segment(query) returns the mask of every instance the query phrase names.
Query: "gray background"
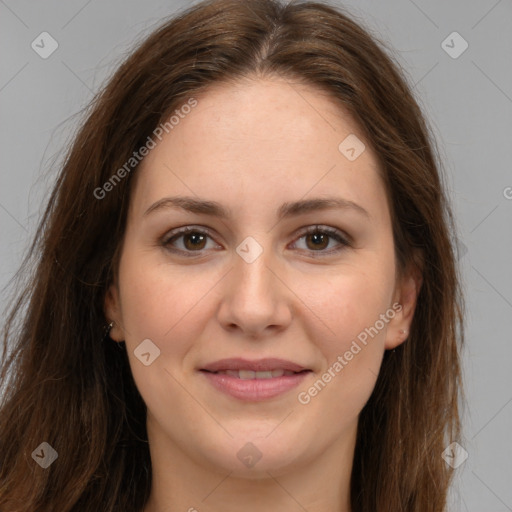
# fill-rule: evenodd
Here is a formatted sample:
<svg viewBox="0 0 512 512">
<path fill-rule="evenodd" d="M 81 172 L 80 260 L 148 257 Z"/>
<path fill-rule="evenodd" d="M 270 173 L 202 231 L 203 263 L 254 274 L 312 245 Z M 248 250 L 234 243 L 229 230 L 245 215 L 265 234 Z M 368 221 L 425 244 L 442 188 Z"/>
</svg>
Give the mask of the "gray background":
<svg viewBox="0 0 512 512">
<path fill-rule="evenodd" d="M 449 510 L 467 512 L 512 511 L 512 379 L 510 367 L 512 360 L 512 273 L 510 269 L 512 249 L 512 150 L 512 0 L 435 1 L 397 0 L 384 2 L 351 0 L 342 3 L 355 17 L 393 47 L 437 136 L 446 169 L 447 183 L 459 226 L 460 262 L 467 298 L 467 348 L 463 358 L 468 406 L 464 413 L 465 437 L 459 441 L 470 455 L 457 470 Z M 37 237 L 36 224 L 65 146 L 81 118 L 79 113 L 133 45 L 170 15 L 191 2 L 152 0 L 145 1 L 97 0 L 0 0 L 0 92 L 2 165 L 0 195 L 0 266 L 1 308 L 3 312 L 11 297 L 4 288 L 14 274 L 30 239 Z M 30 45 L 45 30 L 60 44 L 51 56 L 43 60 Z M 470 44 L 458 58 L 451 58 L 440 45 L 455 30 Z M 460 40 L 446 43 L 460 49 Z"/>
</svg>

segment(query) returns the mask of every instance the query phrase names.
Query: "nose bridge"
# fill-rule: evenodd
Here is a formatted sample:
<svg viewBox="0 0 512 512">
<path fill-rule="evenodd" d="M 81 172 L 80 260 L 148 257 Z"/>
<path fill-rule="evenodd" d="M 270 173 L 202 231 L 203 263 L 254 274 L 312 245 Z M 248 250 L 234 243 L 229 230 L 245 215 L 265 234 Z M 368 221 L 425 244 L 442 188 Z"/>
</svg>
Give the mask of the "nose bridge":
<svg viewBox="0 0 512 512">
<path fill-rule="evenodd" d="M 272 274 L 270 271 L 272 264 L 270 251 L 265 251 L 252 262 L 248 262 L 239 257 L 239 261 L 235 263 L 235 272 L 236 278 L 239 283 L 240 292 L 246 291 L 256 297 L 261 294 L 270 297 L 271 293 L 269 279 Z"/>
<path fill-rule="evenodd" d="M 273 275 L 270 269 L 274 265 L 275 255 L 272 254 L 268 237 L 264 243 L 265 247 L 252 237 L 247 237 L 236 249 L 235 266 L 233 276 L 233 291 L 237 295 L 239 300 L 245 300 L 250 299 L 253 303 L 258 302 L 260 309 L 263 304 L 275 301 L 274 292 L 275 283 L 271 283 Z"/>
<path fill-rule="evenodd" d="M 264 243 L 260 243 L 251 237 L 247 237 L 237 248 L 234 257 L 234 267 L 230 275 L 222 300 L 219 319 L 224 326 L 232 328 L 236 326 L 243 331 L 253 334 L 260 333 L 269 327 L 281 328 L 289 322 L 291 318 L 285 285 L 275 276 L 279 271 L 276 264 L 277 259 L 271 248 L 270 237 L 266 237 Z"/>
</svg>

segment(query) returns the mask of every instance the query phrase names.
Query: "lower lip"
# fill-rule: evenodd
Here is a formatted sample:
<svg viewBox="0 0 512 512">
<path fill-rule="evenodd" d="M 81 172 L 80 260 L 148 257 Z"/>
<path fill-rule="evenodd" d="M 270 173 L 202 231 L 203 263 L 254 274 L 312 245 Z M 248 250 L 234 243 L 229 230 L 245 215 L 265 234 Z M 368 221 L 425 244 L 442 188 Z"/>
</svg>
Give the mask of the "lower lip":
<svg viewBox="0 0 512 512">
<path fill-rule="evenodd" d="M 241 400 L 258 402 L 278 396 L 298 386 L 311 372 L 303 372 L 290 375 L 266 379 L 249 379 L 245 380 L 224 374 L 219 374 L 202 371 L 210 383 L 217 389 L 229 395 Z"/>
</svg>

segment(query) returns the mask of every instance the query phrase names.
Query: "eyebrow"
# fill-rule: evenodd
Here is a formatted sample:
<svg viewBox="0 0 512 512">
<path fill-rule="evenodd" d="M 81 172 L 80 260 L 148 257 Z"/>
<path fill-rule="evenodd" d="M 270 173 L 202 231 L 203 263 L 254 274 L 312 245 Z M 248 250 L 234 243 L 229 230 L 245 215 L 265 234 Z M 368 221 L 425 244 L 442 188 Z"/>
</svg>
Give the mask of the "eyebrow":
<svg viewBox="0 0 512 512">
<path fill-rule="evenodd" d="M 351 210 L 370 218 L 370 214 L 363 207 L 352 201 L 337 197 L 330 197 L 326 198 L 316 198 L 283 203 L 276 214 L 279 220 L 315 211 L 331 209 L 338 209 Z M 146 216 L 154 212 L 169 208 L 178 208 L 193 213 L 213 216 L 223 219 L 227 219 L 231 217 L 231 211 L 218 202 L 194 198 L 187 196 L 175 196 L 162 198 L 150 206 L 142 216 Z"/>
</svg>

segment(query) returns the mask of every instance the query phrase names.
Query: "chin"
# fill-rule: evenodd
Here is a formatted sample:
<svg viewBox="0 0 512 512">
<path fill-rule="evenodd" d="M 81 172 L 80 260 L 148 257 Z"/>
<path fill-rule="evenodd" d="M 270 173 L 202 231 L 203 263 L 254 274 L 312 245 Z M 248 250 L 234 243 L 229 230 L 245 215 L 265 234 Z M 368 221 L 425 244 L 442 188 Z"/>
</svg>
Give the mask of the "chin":
<svg viewBox="0 0 512 512">
<path fill-rule="evenodd" d="M 267 429 L 265 436 L 258 434 L 252 435 L 249 429 L 246 436 L 237 435 L 233 438 L 224 439 L 224 443 L 215 443 L 215 446 L 205 447 L 203 454 L 208 454 L 209 463 L 225 471 L 231 472 L 233 476 L 250 479 L 259 479 L 268 478 L 269 474 L 276 475 L 285 473 L 293 468 L 299 462 L 299 458 L 307 458 L 305 453 L 301 454 L 298 449 L 304 448 L 304 438 L 294 440 L 292 435 L 284 431 L 274 438 L 275 432 L 269 435 L 271 431 Z"/>
</svg>

